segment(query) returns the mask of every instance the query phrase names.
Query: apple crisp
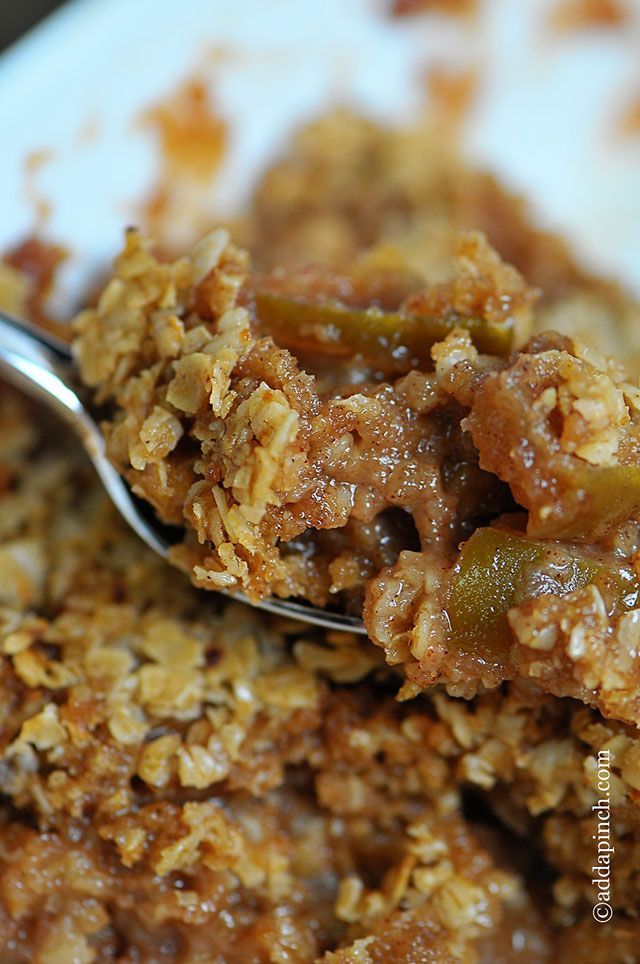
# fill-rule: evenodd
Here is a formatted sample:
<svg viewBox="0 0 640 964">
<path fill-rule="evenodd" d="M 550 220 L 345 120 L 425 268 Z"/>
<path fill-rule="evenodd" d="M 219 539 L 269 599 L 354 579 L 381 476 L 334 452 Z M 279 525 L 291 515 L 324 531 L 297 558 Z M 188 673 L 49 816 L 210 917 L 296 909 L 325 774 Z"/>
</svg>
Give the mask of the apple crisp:
<svg viewBox="0 0 640 964">
<path fill-rule="evenodd" d="M 251 209 L 234 231 L 217 227 L 185 254 L 172 260 L 131 229 L 110 280 L 74 323 L 74 351 L 83 379 L 96 394 L 111 460 L 163 521 L 185 531 L 166 565 L 126 529 L 66 433 L 6 388 L 0 397 L 0 956 L 3 964 L 144 962 L 386 964 L 572 963 L 585 954 L 596 964 L 637 961 L 640 841 L 640 604 L 640 389 L 637 384 L 640 309 L 623 291 L 582 271 L 562 242 L 531 227 L 525 210 L 487 175 L 468 170 L 426 131 L 395 132 L 343 114 L 308 127 L 258 185 Z M 368 638 L 268 617 L 201 588 L 290 597 L 364 616 Z M 608 760 L 610 833 L 615 849 L 610 922 L 594 921 L 593 867 L 603 760 Z M 14 264 L 0 279 L 14 299 L 28 299 L 31 281 Z"/>
</svg>

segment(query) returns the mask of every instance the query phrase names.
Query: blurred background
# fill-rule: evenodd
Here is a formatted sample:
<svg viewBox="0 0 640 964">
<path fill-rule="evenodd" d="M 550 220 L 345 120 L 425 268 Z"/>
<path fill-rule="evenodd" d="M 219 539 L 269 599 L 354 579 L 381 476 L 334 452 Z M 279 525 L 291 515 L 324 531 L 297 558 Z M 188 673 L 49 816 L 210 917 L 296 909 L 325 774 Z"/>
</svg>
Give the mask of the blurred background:
<svg viewBox="0 0 640 964">
<path fill-rule="evenodd" d="M 461 152 L 470 163 L 490 171 L 528 199 L 540 224 L 567 236 L 587 265 L 640 289 L 640 2 L 631 0 L 517 0 L 295 0 L 121 0 L 0 0 L 0 129 L 11 132 L 0 154 L 0 183 L 3 189 L 0 252 L 36 233 L 70 251 L 61 274 L 60 310 L 63 314 L 119 249 L 125 224 L 140 224 L 168 181 L 163 116 L 216 144 L 207 183 L 182 175 L 173 179 L 169 221 L 175 246 L 182 247 L 200 226 L 236 216 L 263 170 L 285 149 L 294 131 L 309 120 L 343 105 L 393 126 L 405 126 L 454 105 Z M 619 11 L 613 22 L 602 22 L 602 10 Z M 575 21 L 575 10 L 592 12 L 586 21 Z M 64 7 L 33 31 L 33 26 L 59 7 Z M 567 10 L 574 12 L 571 28 L 565 25 Z"/>
<path fill-rule="evenodd" d="M 0 51 L 8 46 L 21 35 L 37 23 L 56 7 L 61 6 L 64 0 L 0 0 Z"/>
</svg>

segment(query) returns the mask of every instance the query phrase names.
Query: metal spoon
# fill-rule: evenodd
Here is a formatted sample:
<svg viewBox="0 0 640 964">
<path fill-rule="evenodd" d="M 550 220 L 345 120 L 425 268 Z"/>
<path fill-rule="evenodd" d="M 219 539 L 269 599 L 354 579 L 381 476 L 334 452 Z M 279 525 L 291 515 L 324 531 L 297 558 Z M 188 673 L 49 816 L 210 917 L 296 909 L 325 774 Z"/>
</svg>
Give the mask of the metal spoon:
<svg viewBox="0 0 640 964">
<path fill-rule="evenodd" d="M 62 340 L 28 322 L 0 313 L 0 373 L 15 386 L 46 405 L 69 425 L 81 441 L 107 493 L 120 514 L 147 545 L 163 558 L 167 558 L 170 545 L 162 531 L 161 524 L 145 516 L 131 491 L 106 456 L 104 441 L 98 425 L 82 399 L 85 394 L 76 375 L 69 346 Z M 319 609 L 305 603 L 271 598 L 255 602 L 239 592 L 228 590 L 224 594 L 259 609 L 281 616 L 332 629 L 362 634 L 366 632 L 360 619 Z"/>
</svg>

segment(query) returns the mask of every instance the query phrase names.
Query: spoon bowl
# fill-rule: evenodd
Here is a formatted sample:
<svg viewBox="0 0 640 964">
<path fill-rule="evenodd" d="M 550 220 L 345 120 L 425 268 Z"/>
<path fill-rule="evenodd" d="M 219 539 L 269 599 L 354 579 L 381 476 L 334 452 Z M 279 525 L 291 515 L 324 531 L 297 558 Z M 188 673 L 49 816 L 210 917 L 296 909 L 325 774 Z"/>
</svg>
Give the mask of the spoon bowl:
<svg viewBox="0 0 640 964">
<path fill-rule="evenodd" d="M 45 405 L 68 425 L 80 440 L 94 467 L 106 492 L 120 514 L 138 536 L 156 553 L 164 559 L 168 559 L 171 542 L 167 540 L 162 524 L 147 512 L 107 457 L 103 435 L 84 398 L 87 393 L 78 380 L 69 344 L 29 322 L 0 313 L 0 373 L 17 388 Z M 223 594 L 248 605 L 275 615 L 334 630 L 360 634 L 366 633 L 363 623 L 356 617 L 317 608 L 303 602 L 270 598 L 254 601 L 242 593 L 231 590 L 217 590 Z"/>
</svg>

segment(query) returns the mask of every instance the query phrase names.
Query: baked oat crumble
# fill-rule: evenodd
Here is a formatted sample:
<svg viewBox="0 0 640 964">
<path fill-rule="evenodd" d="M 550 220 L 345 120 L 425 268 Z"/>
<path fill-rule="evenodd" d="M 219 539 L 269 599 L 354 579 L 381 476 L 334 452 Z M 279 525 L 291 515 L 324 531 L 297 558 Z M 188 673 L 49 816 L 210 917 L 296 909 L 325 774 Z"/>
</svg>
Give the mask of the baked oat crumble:
<svg viewBox="0 0 640 964">
<path fill-rule="evenodd" d="M 462 167 L 424 131 L 394 132 L 339 114 L 311 126 L 263 180 L 238 240 L 217 227 L 187 254 L 171 262 L 133 230 L 100 297 L 75 320 L 75 352 L 83 377 L 107 412 L 104 426 L 111 458 L 162 519 L 187 530 L 171 559 L 199 588 L 240 587 L 251 595 L 294 595 L 364 613 L 370 640 L 275 619 L 201 591 L 149 552 L 119 521 L 74 446 L 4 387 L 0 396 L 0 800 L 0 958 L 4 964 L 160 961 L 361 964 L 447 962 L 637 961 L 640 851 L 639 467 L 638 306 L 619 289 L 583 274 L 561 242 L 530 227 L 524 209 L 486 176 Z M 599 752 L 611 758 L 611 817 L 616 849 L 613 921 L 594 923 L 591 869 Z M 2 269 L 0 295 L 26 299 L 30 282 L 14 268 Z M 624 366 L 608 357 L 613 342 L 623 346 Z"/>
</svg>

